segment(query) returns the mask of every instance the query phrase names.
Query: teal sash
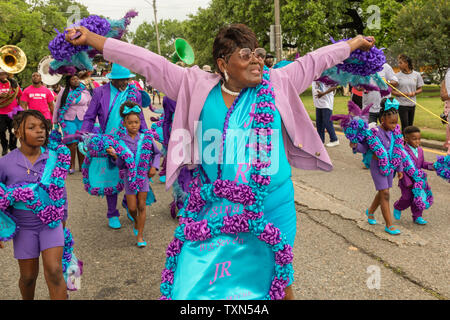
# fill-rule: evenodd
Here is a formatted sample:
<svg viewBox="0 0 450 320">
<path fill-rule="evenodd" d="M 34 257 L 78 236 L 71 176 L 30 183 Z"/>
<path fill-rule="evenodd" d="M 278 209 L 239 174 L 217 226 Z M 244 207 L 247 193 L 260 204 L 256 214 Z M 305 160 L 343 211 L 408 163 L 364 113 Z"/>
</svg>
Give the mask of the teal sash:
<svg viewBox="0 0 450 320">
<path fill-rule="evenodd" d="M 13 236 L 16 231 L 16 225 L 14 221 L 7 215 L 1 211 L 0 212 L 0 241 L 4 241 L 8 240 Z"/>
<path fill-rule="evenodd" d="M 0 239 L 5 241 L 11 239 L 14 235 L 17 229 L 15 221 L 5 213 L 0 211 Z M 41 179 L 41 183 L 45 185 L 49 185 L 51 175 L 56 166 L 57 158 L 57 153 L 49 149 L 49 156 L 46 163 Z M 29 183 L 31 184 L 24 185 L 23 188 L 31 188 L 35 194 L 37 194 L 40 201 L 44 204 L 50 204 L 53 202 L 49 197 L 48 193 L 44 190 L 36 183 Z M 22 202 L 13 202 L 13 208 L 21 210 L 31 210 L 27 208 L 26 203 Z M 45 149 L 41 147 L 41 153 L 45 152 Z"/>
<path fill-rule="evenodd" d="M 50 178 L 52 173 L 56 166 L 57 156 L 56 152 L 49 150 L 49 156 L 46 163 L 41 179 L 41 183 L 45 185 L 50 185 Z M 51 204 L 52 202 L 47 192 L 38 186 L 40 185 L 33 183 L 35 184 L 29 184 L 22 187 L 25 188 L 31 188 L 35 194 L 38 194 L 39 200 L 44 204 Z M 26 207 L 26 203 L 22 202 L 15 202 L 13 205 L 14 208 L 22 210 L 31 210 Z M 45 149 L 41 147 L 41 152 L 45 152 Z"/>
<path fill-rule="evenodd" d="M 174 273 L 172 299 L 177 300 L 227 300 L 261 300 L 267 298 L 275 272 L 275 256 L 273 250 L 265 243 L 249 232 L 234 235 L 221 233 L 205 241 L 197 242 L 185 241 L 178 257 L 177 267 Z M 251 159 L 257 159 L 254 149 L 245 145 L 256 143 L 256 136 L 251 133 L 256 92 L 255 88 L 249 88 L 241 97 L 230 118 L 226 141 L 223 154 L 222 179 L 234 181 L 240 184 L 250 182 L 250 165 Z M 201 115 L 202 125 L 202 132 L 198 136 L 203 137 L 203 133 L 211 129 L 222 130 L 227 109 L 224 103 L 219 84 L 210 93 L 206 101 Z M 205 219 L 214 224 L 222 222 L 224 217 L 242 213 L 244 208 L 242 204 L 236 204 L 222 198 L 221 200 L 207 203 L 202 211 L 195 220 L 197 221 Z M 272 154 L 272 165 L 263 172 L 278 180 L 275 184 L 290 178 L 291 172 L 289 164 L 279 166 L 283 159 L 284 147 L 280 148 L 277 134 L 272 134 L 272 142 L 274 146 Z M 202 165 L 210 180 L 214 181 L 217 177 L 217 161 L 208 161 L 205 156 L 217 159 L 218 151 L 216 139 L 208 144 L 203 142 L 203 149 L 199 153 L 204 157 Z M 234 157 L 227 159 L 227 155 Z"/>
<path fill-rule="evenodd" d="M 265 299 L 269 291 L 274 273 L 274 253 L 266 244 L 250 233 L 240 233 L 236 235 L 226 234 L 220 234 L 206 241 L 198 242 L 185 242 L 180 254 L 176 271 L 174 275 L 173 300 L 260 300 Z M 206 206 L 198 218 L 207 220 L 222 219 L 227 215 L 242 214 L 243 206 L 224 200 L 219 203 L 211 203 Z"/>
<path fill-rule="evenodd" d="M 366 168 L 370 169 L 371 160 L 374 153 L 373 151 L 369 149 L 366 153 L 363 154 L 363 158 L 362 161 Z M 391 133 L 390 138 L 390 148 L 388 152 L 388 156 L 389 162 L 392 158 L 392 157 L 395 141 L 394 136 L 392 132 L 389 133 Z"/>
</svg>

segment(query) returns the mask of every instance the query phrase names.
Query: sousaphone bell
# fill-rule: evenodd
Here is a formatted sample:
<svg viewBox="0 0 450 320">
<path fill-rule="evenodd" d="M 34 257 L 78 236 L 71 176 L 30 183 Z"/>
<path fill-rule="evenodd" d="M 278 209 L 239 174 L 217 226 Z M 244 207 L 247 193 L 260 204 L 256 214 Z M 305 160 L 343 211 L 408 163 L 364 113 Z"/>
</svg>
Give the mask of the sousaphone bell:
<svg viewBox="0 0 450 320">
<path fill-rule="evenodd" d="M 12 45 L 6 45 L 0 48 L 0 69 L 1 69 L 10 74 L 17 74 L 21 72 L 25 69 L 27 63 L 27 59 L 25 54 L 23 50 L 16 46 Z"/>
<path fill-rule="evenodd" d="M 54 60 L 51 55 L 50 55 L 41 59 L 38 66 L 38 71 L 41 76 L 42 80 L 43 83 L 50 86 L 55 85 L 60 81 L 63 76 L 62 74 L 58 74 L 52 75 L 49 72 L 50 67 L 50 63 Z"/>
</svg>

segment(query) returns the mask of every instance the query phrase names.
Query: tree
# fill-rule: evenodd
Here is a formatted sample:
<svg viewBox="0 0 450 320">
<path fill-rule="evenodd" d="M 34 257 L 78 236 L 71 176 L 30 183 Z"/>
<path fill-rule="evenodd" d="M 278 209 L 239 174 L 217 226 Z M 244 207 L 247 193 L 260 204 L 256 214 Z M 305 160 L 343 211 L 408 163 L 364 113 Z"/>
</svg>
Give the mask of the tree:
<svg viewBox="0 0 450 320">
<path fill-rule="evenodd" d="M 184 38 L 183 29 L 183 23 L 177 20 L 165 19 L 158 21 L 158 28 L 160 39 L 161 55 L 169 59 L 175 50 L 174 45 L 174 41 L 178 38 Z M 153 52 L 157 53 L 157 43 L 154 23 L 150 23 L 144 22 L 138 27 L 134 33 L 128 33 L 127 38 L 130 42 L 137 45 L 148 49 Z"/>
<path fill-rule="evenodd" d="M 393 46 L 391 52 L 396 55 L 400 53 L 404 53 L 412 58 L 416 65 L 423 66 L 428 66 L 435 70 L 439 73 L 439 79 L 442 80 L 449 65 L 450 59 L 450 53 L 448 49 L 448 44 L 450 40 L 450 7 L 447 0 L 413 0 L 399 11 L 394 23 L 396 27 L 393 38 L 398 39 Z"/>
<path fill-rule="evenodd" d="M 70 16 L 67 12 L 67 8 L 71 5 L 78 5 L 80 8 L 81 18 L 88 15 L 86 7 L 78 4 L 74 1 L 68 0 L 51 0 L 47 2 L 39 0 L 26 1 L 22 0 L 0 0 L 0 47 L 6 44 L 18 46 L 24 51 L 27 57 L 27 66 L 24 71 L 16 76 L 23 87 L 31 84 L 31 74 L 36 71 L 40 60 L 44 57 L 50 54 L 48 47 L 48 43 L 55 37 L 56 33 L 55 28 L 61 31 L 67 26 L 67 21 Z"/>
<path fill-rule="evenodd" d="M 408 0 L 289 0 L 280 0 L 281 15 L 281 23 L 284 48 L 295 48 L 302 54 L 331 43 L 330 38 L 338 39 L 354 37 L 358 34 L 374 35 L 377 40 L 377 47 L 388 47 L 393 41 L 392 35 L 393 21 L 397 13 Z M 270 41 L 269 36 L 270 25 L 274 23 L 274 0 L 212 0 L 208 8 L 198 10 L 197 14 L 191 15 L 185 25 L 185 31 L 191 38 L 199 57 L 199 61 L 212 63 L 210 53 L 214 37 L 222 26 L 231 23 L 243 23 L 248 25 L 255 33 L 261 46 L 269 50 Z M 373 17 L 377 15 L 373 8 L 379 9 L 379 24 L 373 28 Z"/>
</svg>

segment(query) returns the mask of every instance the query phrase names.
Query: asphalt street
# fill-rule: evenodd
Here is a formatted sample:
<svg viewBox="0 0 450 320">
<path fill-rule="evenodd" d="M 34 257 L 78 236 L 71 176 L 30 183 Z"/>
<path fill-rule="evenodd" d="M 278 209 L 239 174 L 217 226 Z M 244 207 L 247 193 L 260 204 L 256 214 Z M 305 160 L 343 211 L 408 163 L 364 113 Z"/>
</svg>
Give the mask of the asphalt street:
<svg viewBox="0 0 450 320">
<path fill-rule="evenodd" d="M 297 215 L 297 233 L 294 250 L 295 281 L 293 285 L 296 298 L 300 300 L 323 299 L 361 299 L 365 300 L 384 299 L 402 299 L 411 300 L 446 299 L 450 298 L 449 269 L 450 218 L 448 214 L 448 198 L 450 194 L 450 185 L 430 171 L 429 180 L 434 196 L 434 205 L 423 214 L 428 223 L 425 227 L 413 224 L 410 211 L 404 211 L 401 221 L 395 222 L 402 232 L 400 236 L 392 236 L 384 232 L 384 225 L 380 210 L 375 213 L 379 225 L 371 226 L 366 221 L 364 213 L 375 195 L 375 190 L 368 170 L 362 168 L 361 155 L 353 155 L 344 136 L 339 135 L 341 145 L 328 149 L 335 168 L 331 173 L 293 169 Z M 125 210 L 120 206 L 122 228 L 114 231 L 108 227 L 106 216 L 106 199 L 91 196 L 84 191 L 80 171 L 68 177 L 67 186 L 69 205 L 69 217 L 67 226 L 71 229 L 75 241 L 74 252 L 84 263 L 84 273 L 79 291 L 70 293 L 70 299 L 78 300 L 117 299 L 158 299 L 160 295 L 159 288 L 167 245 L 172 240 L 177 221 L 171 218 L 168 207 L 171 201 L 171 193 L 165 191 L 163 184 L 156 179 L 152 186 L 158 201 L 147 209 L 147 219 L 144 235 L 149 245 L 145 248 L 137 248 L 132 231 L 132 223 L 127 219 Z M 5 249 L 0 250 L 0 299 L 21 299 L 18 287 L 19 272 L 17 263 L 13 256 L 12 242 L 8 242 Z M 41 265 L 36 291 L 36 299 L 49 299 Z M 399 198 L 400 192 L 395 179 L 391 194 L 391 208 L 394 201 Z M 426 161 L 433 161 L 437 154 L 426 151 L 425 155 Z"/>
</svg>

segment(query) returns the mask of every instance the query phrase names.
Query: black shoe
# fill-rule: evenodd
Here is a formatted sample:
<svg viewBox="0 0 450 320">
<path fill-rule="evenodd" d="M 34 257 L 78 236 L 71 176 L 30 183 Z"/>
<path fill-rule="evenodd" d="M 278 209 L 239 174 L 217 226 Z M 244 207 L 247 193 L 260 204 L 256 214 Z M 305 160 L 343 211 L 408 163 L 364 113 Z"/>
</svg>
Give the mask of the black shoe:
<svg viewBox="0 0 450 320">
<path fill-rule="evenodd" d="M 7 149 L 2 151 L 2 156 L 4 156 L 8 153 Z"/>
</svg>

